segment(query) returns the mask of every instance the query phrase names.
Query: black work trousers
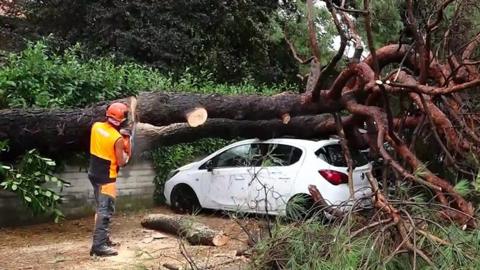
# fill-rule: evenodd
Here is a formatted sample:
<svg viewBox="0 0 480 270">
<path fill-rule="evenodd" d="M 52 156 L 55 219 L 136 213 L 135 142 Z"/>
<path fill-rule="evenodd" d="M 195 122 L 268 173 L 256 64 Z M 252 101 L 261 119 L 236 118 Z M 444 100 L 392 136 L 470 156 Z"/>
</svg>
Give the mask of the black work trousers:
<svg viewBox="0 0 480 270">
<path fill-rule="evenodd" d="M 111 219 L 115 210 L 115 195 L 111 194 L 107 194 L 103 191 L 103 187 L 107 184 L 100 184 L 95 182 L 89 177 L 94 190 L 95 204 L 96 211 L 93 238 L 92 248 L 95 249 L 106 245 L 107 241 L 109 237 L 109 227 Z"/>
</svg>

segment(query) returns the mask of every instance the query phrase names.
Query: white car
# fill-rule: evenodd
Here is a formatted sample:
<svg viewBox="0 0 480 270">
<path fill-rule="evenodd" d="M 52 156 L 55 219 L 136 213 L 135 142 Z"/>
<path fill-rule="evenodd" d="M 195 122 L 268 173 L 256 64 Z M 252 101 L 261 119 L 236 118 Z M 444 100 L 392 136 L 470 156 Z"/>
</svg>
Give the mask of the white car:
<svg viewBox="0 0 480 270">
<path fill-rule="evenodd" d="M 288 208 L 298 197 L 305 198 L 311 198 L 308 191 L 308 185 L 316 185 L 328 205 L 344 205 L 350 198 L 349 194 L 347 169 L 339 141 L 335 139 L 317 141 L 297 139 L 272 139 L 263 141 L 256 139 L 238 141 L 219 150 L 199 161 L 188 164 L 171 172 L 165 185 L 164 192 L 167 204 L 177 210 L 191 212 L 202 208 L 279 215 L 285 215 Z M 370 198 L 371 191 L 366 174 L 370 166 L 364 155 L 357 151 L 351 151 L 355 165 L 353 176 L 355 198 Z"/>
</svg>

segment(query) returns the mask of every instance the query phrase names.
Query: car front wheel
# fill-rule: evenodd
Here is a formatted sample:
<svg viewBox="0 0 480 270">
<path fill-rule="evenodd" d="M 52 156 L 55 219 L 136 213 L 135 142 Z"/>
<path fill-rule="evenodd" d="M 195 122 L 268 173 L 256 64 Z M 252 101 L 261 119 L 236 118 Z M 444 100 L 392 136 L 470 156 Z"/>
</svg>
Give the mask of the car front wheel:
<svg viewBox="0 0 480 270">
<path fill-rule="evenodd" d="M 193 189 L 186 185 L 178 185 L 172 190 L 171 197 L 171 205 L 173 209 L 177 212 L 182 213 L 187 213 L 191 214 L 199 212 L 201 209 L 201 207 L 197 197 Z"/>
</svg>

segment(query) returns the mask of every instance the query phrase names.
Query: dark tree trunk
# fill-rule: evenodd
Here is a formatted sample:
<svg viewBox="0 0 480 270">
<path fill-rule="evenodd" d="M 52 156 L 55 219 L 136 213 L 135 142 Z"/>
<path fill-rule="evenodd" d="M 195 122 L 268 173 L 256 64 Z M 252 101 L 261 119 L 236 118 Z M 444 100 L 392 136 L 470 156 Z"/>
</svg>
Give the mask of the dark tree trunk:
<svg viewBox="0 0 480 270">
<path fill-rule="evenodd" d="M 153 92 L 139 94 L 138 99 L 137 113 L 139 122 L 147 123 L 158 126 L 181 122 L 185 122 L 185 112 L 195 107 L 203 107 L 207 110 L 209 118 L 224 118 L 238 120 L 262 120 L 280 118 L 287 113 L 291 116 L 305 115 L 336 111 L 340 109 L 340 102 L 335 102 L 325 103 L 320 105 L 308 102 L 308 95 L 301 95 L 290 93 L 283 93 L 273 96 L 246 95 L 238 96 L 229 96 L 214 94 L 205 95 L 184 93 L 180 94 Z"/>
<path fill-rule="evenodd" d="M 219 118 L 213 119 L 208 119 L 203 125 L 196 127 L 191 127 L 185 123 L 177 123 L 166 126 L 153 126 L 149 124 L 141 123 L 137 124 L 137 132 L 135 144 L 135 153 L 140 153 L 146 150 L 162 145 L 172 145 L 182 143 L 191 142 L 203 138 L 221 138 L 225 139 L 244 138 L 249 138 L 268 139 L 278 137 L 291 137 L 307 139 L 322 139 L 336 134 L 336 129 L 334 119 L 331 114 L 323 114 L 314 116 L 302 116 L 292 117 L 288 123 L 285 123 L 281 120 L 236 120 Z M 364 149 L 368 147 L 366 140 L 367 134 L 359 133 L 354 127 L 354 121 L 353 117 L 342 117 L 342 124 L 347 128 L 346 133 L 350 146 L 359 149 Z M 403 126 L 411 128 L 418 124 L 419 119 L 412 117 L 403 121 Z M 400 120 L 394 120 L 397 126 L 400 124 Z"/>
<path fill-rule="evenodd" d="M 332 111 L 338 109 L 338 104 L 331 103 L 321 106 L 310 104 L 304 96 L 286 93 L 271 97 L 254 95 L 246 96 L 233 96 L 186 94 L 180 94 L 153 92 L 151 93 L 141 93 L 137 98 L 138 102 L 136 111 L 137 121 L 158 126 L 162 126 L 174 123 L 185 122 L 187 113 L 194 108 L 203 107 L 207 110 L 209 118 L 219 117 L 240 120 L 280 119 L 286 113 L 293 116 L 297 115 L 316 114 L 326 111 Z M 36 148 L 46 154 L 63 153 L 70 151 L 87 151 L 89 142 L 89 128 L 96 121 L 103 121 L 107 103 L 100 103 L 91 107 L 80 109 L 40 109 L 20 110 L 16 109 L 0 111 L 0 140 L 9 140 L 10 150 L 9 155 L 14 156 L 32 148 Z M 230 132 L 231 137 L 242 136 L 245 132 L 240 133 Z M 254 130 L 254 123 L 248 123 L 250 130 Z M 264 134 L 261 128 L 256 128 L 257 132 Z M 218 124 L 215 132 L 221 131 Z M 270 135 L 277 135 L 274 130 Z M 248 136 L 258 136 L 254 133 Z M 209 136 L 204 133 L 201 137 Z M 120 101 L 129 102 L 125 99 Z"/>
<path fill-rule="evenodd" d="M 213 137 L 226 139 L 243 138 L 253 138 L 266 139 L 284 136 L 289 136 L 308 139 L 315 138 L 319 139 L 335 133 L 335 127 L 329 114 L 315 116 L 303 116 L 293 117 L 286 125 L 280 120 L 260 120 L 256 121 L 250 120 L 212 119 L 208 119 L 205 124 L 197 127 L 191 127 L 185 123 L 178 123 L 159 127 L 141 123 L 137 125 L 137 132 L 135 145 L 138 152 L 142 152 L 147 149 L 162 145 L 170 145 L 194 141 L 202 138 Z M 344 120 L 350 122 L 350 118 Z"/>
</svg>

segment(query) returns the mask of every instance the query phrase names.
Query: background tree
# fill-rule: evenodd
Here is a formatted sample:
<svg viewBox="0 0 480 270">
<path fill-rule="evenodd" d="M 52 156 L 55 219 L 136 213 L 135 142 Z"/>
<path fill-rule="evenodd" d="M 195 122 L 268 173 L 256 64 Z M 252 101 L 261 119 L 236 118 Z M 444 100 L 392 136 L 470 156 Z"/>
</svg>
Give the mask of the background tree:
<svg viewBox="0 0 480 270">
<path fill-rule="evenodd" d="M 166 73 L 172 72 L 178 74 L 189 68 L 196 72 L 211 72 L 219 81 L 239 82 L 249 77 L 260 82 L 280 82 L 295 76 L 296 66 L 284 48 L 285 44 L 282 40 L 271 40 L 270 31 L 278 17 L 279 1 L 230 1 L 226 2 L 209 0 L 171 1 L 156 2 L 139 0 L 140 1 L 28 1 L 26 7 L 26 17 L 44 36 L 53 33 L 58 39 L 58 43 L 67 46 L 80 42 L 84 44 L 93 52 L 99 54 L 108 54 L 113 53 L 122 59 L 134 59 L 139 62 L 148 64 Z"/>
</svg>

